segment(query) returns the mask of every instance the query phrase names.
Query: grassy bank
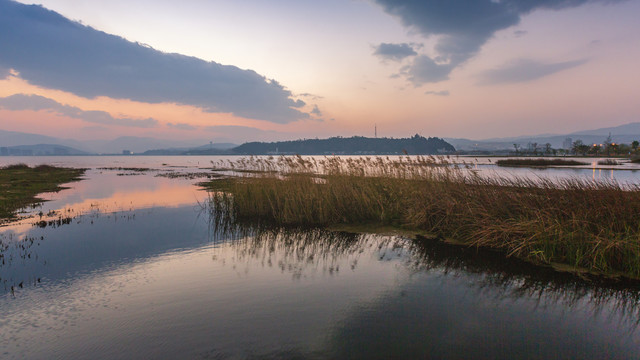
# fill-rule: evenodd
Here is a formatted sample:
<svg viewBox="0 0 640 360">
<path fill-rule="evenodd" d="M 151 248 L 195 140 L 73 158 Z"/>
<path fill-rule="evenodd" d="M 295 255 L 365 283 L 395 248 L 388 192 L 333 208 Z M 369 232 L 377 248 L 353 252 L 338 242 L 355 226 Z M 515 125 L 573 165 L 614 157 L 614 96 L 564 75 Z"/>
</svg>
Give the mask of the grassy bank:
<svg viewBox="0 0 640 360">
<path fill-rule="evenodd" d="M 558 159 L 550 159 L 542 158 L 526 159 L 517 158 L 515 159 L 505 159 L 496 161 L 497 166 L 524 167 L 537 167 L 560 166 L 573 166 L 588 165 L 588 163 L 578 161 L 574 160 Z"/>
<path fill-rule="evenodd" d="M 85 170 L 81 169 L 62 168 L 44 165 L 37 166 L 32 168 L 23 164 L 17 164 L 0 168 L 0 223 L 15 218 L 15 213 L 20 209 L 37 203 L 41 201 L 37 197 L 39 193 L 57 191 L 63 189 L 60 184 L 78 180 Z"/>
<path fill-rule="evenodd" d="M 586 180 L 570 179 L 554 182 L 542 179 L 507 178 L 495 177 L 488 179 L 433 158 L 405 158 L 393 160 L 380 158 L 307 160 L 297 157 L 266 159 L 250 159 L 234 165 L 241 168 L 255 167 L 266 172 L 210 182 L 212 188 L 221 187 L 211 196 L 212 207 L 217 216 L 229 216 L 238 221 L 262 220 L 281 225 L 333 226 L 337 224 L 354 225 L 365 223 L 430 233 L 455 243 L 499 249 L 510 255 L 536 263 L 551 264 L 557 263 L 601 273 L 640 278 L 640 187 L 622 187 L 615 183 L 599 183 Z"/>
</svg>

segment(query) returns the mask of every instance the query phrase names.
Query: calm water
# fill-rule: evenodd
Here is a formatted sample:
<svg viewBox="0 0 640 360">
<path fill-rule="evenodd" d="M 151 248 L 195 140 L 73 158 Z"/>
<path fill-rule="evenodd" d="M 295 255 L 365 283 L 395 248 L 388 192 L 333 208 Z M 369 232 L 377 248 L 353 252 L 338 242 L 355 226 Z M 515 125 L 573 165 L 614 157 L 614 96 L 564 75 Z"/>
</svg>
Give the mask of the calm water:
<svg viewBox="0 0 640 360">
<path fill-rule="evenodd" d="M 640 343 L 640 289 L 638 285 L 591 282 L 522 263 L 495 253 L 448 246 L 427 240 L 417 241 L 389 236 L 361 235 L 314 230 L 294 230 L 223 227 L 212 222 L 205 207 L 207 194 L 192 184 L 199 180 L 156 176 L 163 171 L 137 172 L 97 169 L 104 166 L 169 168 L 173 171 L 191 172 L 201 166 L 196 158 L 122 157 L 91 164 L 89 157 L 77 157 L 77 166 L 92 167 L 85 180 L 70 185 L 74 188 L 46 196 L 52 200 L 29 213 L 45 213 L 1 228 L 2 260 L 0 274 L 0 358 L 59 359 L 80 358 L 104 359 L 123 358 L 301 358 L 322 359 L 455 358 L 636 359 Z"/>
<path fill-rule="evenodd" d="M 39 157 L 35 156 L 27 157 L 0 157 L 0 166 L 18 163 L 24 163 L 31 165 L 47 164 L 62 166 L 89 168 L 111 167 L 137 168 L 149 168 L 159 171 L 167 171 L 190 172 L 206 171 L 211 168 L 213 162 L 224 162 L 238 160 L 244 156 L 47 156 Z M 468 164 L 473 171 L 477 171 L 486 176 L 514 176 L 535 178 L 540 177 L 555 179 L 560 178 L 578 178 L 608 181 L 612 180 L 622 183 L 640 184 L 640 164 L 633 164 L 624 159 L 619 159 L 620 165 L 616 166 L 608 166 L 600 165 L 596 163 L 604 158 L 576 158 L 576 160 L 587 163 L 588 165 L 573 167 L 554 167 L 542 169 L 510 167 L 498 167 L 494 163 L 501 158 L 464 156 L 465 157 L 450 157 L 449 160 L 458 164 Z M 322 155 L 315 158 L 324 158 Z M 342 156 L 346 158 L 351 156 Z"/>
</svg>

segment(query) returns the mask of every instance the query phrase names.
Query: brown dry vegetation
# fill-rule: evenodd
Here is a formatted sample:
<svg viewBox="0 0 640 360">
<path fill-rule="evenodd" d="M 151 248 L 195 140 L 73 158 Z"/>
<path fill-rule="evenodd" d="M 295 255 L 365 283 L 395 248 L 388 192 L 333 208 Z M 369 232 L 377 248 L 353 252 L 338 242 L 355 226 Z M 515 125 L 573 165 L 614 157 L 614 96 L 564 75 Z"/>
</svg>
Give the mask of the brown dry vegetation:
<svg viewBox="0 0 640 360">
<path fill-rule="evenodd" d="M 405 229 L 429 232 L 446 240 L 462 244 L 500 249 L 513 256 L 537 263 L 550 264 L 559 263 L 600 273 L 640 278 L 640 186 L 622 186 L 614 182 L 597 182 L 579 179 L 552 180 L 496 177 L 486 178 L 441 159 L 431 157 L 373 158 L 325 158 L 321 160 L 298 157 L 249 158 L 230 164 L 232 168 L 263 171 L 224 180 L 210 198 L 215 216 L 227 216 L 237 221 L 258 220 L 284 225 L 322 226 L 340 224 L 361 224 L 390 225 Z M 210 184 L 215 191 L 217 179 Z"/>
</svg>

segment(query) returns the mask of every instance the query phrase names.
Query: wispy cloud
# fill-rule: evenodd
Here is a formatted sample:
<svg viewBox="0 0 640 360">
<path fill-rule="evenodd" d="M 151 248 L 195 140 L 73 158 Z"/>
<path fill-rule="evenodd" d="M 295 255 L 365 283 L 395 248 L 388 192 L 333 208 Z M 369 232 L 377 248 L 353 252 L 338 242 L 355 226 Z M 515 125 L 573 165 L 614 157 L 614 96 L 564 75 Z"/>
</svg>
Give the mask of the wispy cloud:
<svg viewBox="0 0 640 360">
<path fill-rule="evenodd" d="M 89 98 L 99 96 L 153 103 L 169 102 L 195 106 L 210 112 L 232 113 L 236 116 L 282 123 L 308 118 L 308 114 L 299 109 L 305 105 L 304 101 L 292 98 L 292 93 L 276 81 L 267 79 L 253 71 L 177 54 L 164 53 L 91 28 L 69 20 L 54 12 L 37 5 L 25 5 L 12 1 L 0 0 L 0 68 L 17 70 L 22 78 L 33 84 L 47 88 L 58 89 Z"/>
<path fill-rule="evenodd" d="M 311 114 L 312 114 L 318 117 L 322 116 L 322 112 L 319 109 L 317 105 L 314 105 L 313 110 L 312 108 Z"/>
<path fill-rule="evenodd" d="M 247 126 L 225 125 L 220 125 L 218 126 L 208 126 L 203 129 L 216 134 L 218 138 L 229 139 L 236 141 L 272 141 L 275 139 L 286 137 L 286 134 L 277 131 L 265 130 Z"/>
<path fill-rule="evenodd" d="M 167 123 L 166 125 L 172 128 L 174 128 L 180 130 L 195 130 L 198 128 L 194 126 L 186 123 Z"/>
<path fill-rule="evenodd" d="M 308 93 L 301 93 L 303 94 L 298 94 L 297 96 L 306 98 L 310 98 L 312 100 L 319 100 L 324 98 L 324 97 L 319 95 Z"/>
<path fill-rule="evenodd" d="M 513 32 L 514 36 L 518 38 L 526 35 L 528 32 L 524 30 L 517 30 Z"/>
<path fill-rule="evenodd" d="M 425 94 L 427 95 L 444 96 L 449 96 L 450 94 L 451 93 L 447 90 L 443 90 L 441 91 L 426 91 Z"/>
<path fill-rule="evenodd" d="M 402 43 L 397 44 L 391 43 L 382 43 L 379 45 L 374 47 L 374 55 L 384 60 L 400 61 L 408 57 L 414 56 L 418 54 L 414 48 L 414 44 Z"/>
<path fill-rule="evenodd" d="M 549 63 L 545 63 L 529 59 L 517 59 L 499 68 L 488 70 L 480 74 L 478 84 L 481 85 L 491 85 L 500 84 L 519 83 L 531 81 L 554 74 L 558 72 L 576 67 L 586 63 L 586 59 L 572 61 Z"/>
<path fill-rule="evenodd" d="M 6 97 L 0 98 L 0 108 L 15 111 L 29 110 L 34 111 L 48 111 L 59 115 L 81 120 L 87 122 L 108 125 L 114 125 L 132 127 L 150 128 L 158 126 L 158 121 L 152 118 L 142 119 L 119 118 L 111 116 L 108 112 L 93 110 L 86 111 L 76 107 L 62 104 L 52 99 L 37 95 L 17 94 Z"/>
<path fill-rule="evenodd" d="M 620 2 L 625 0 L 551 0 L 533 1 L 511 0 L 447 0 L 374 0 L 388 13 L 399 18 L 404 25 L 427 37 L 438 36 L 433 56 L 422 55 L 415 57 L 412 64 L 403 73 L 415 86 L 447 80 L 452 71 L 477 54 L 481 48 L 497 31 L 517 25 L 523 16 L 539 9 L 557 10 L 579 6 L 588 3 L 611 3 Z"/>
</svg>

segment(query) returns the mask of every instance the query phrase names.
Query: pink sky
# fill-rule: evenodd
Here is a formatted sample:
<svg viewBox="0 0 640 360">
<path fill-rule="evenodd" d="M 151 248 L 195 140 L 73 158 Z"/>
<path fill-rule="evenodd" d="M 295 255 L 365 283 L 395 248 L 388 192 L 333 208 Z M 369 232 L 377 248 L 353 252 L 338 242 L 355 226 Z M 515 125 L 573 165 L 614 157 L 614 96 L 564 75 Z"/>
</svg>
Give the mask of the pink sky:
<svg viewBox="0 0 640 360">
<path fill-rule="evenodd" d="M 451 18 L 428 11 L 431 1 L 406 3 L 402 9 L 385 0 L 368 1 L 282 2 L 250 1 L 246 3 L 195 1 L 176 2 L 113 1 L 97 6 L 71 0 L 43 0 L 44 7 L 106 34 L 98 35 L 90 28 L 55 30 L 48 17 L 33 9 L 17 26 L 0 15 L 0 23 L 12 30 L 0 42 L 10 47 L 12 54 L 0 55 L 0 129 L 82 140 L 111 139 L 120 136 L 146 136 L 167 139 L 204 139 L 235 142 L 360 135 L 371 136 L 376 123 L 379 136 L 406 136 L 418 133 L 427 136 L 481 138 L 548 133 L 564 133 L 639 121 L 640 72 L 636 63 L 640 55 L 639 1 L 586 1 L 579 6 L 535 6 L 505 13 L 499 3 L 479 1 L 474 9 L 461 9 Z M 111 53 L 101 54 L 97 37 L 110 34 L 122 37 Z M 44 24 L 51 50 L 38 43 L 34 24 Z M 0 7 L 16 8 L 22 4 L 1 0 Z M 503 23 L 476 25 L 503 16 Z M 218 64 L 235 66 L 219 70 Z M 170 52 L 192 57 L 173 57 Z"/>
</svg>

